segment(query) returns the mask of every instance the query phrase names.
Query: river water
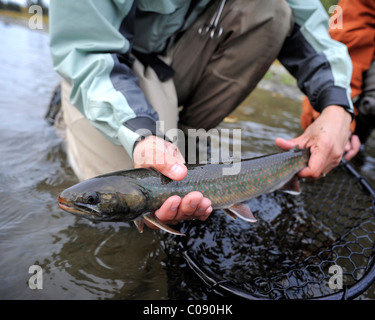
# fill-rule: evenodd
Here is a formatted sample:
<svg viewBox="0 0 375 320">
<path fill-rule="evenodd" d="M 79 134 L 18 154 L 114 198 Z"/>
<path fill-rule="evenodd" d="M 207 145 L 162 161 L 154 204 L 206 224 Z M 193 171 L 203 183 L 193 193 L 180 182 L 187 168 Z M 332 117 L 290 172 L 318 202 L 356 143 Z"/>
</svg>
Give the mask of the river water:
<svg viewBox="0 0 375 320">
<path fill-rule="evenodd" d="M 168 242 L 162 232 L 147 229 L 141 235 L 131 223 L 103 223 L 95 224 L 62 211 L 57 206 L 57 196 L 63 189 L 78 182 L 67 162 L 62 141 L 44 118 L 51 95 L 60 80 L 52 68 L 48 45 L 48 35 L 43 32 L 30 30 L 25 27 L 0 22 L 0 109 L 0 299 L 203 299 L 208 298 L 203 285 L 183 261 L 177 262 L 180 272 L 168 270 L 169 260 L 178 259 L 168 248 Z M 259 89 L 233 114 L 238 120 L 234 123 L 222 123 L 221 128 L 242 128 L 242 144 L 243 156 L 252 157 L 277 151 L 273 141 L 276 136 L 291 138 L 300 133 L 298 116 L 300 102 Z M 371 139 L 366 152 L 354 161 L 357 170 L 375 186 L 375 139 Z M 34 265 L 41 266 L 43 288 L 32 290 L 29 286 L 29 279 L 34 273 L 28 269 Z M 360 297 L 372 300 L 375 296 L 373 286 Z M 182 279 L 170 279 L 176 275 Z M 179 288 L 173 287 L 177 283 Z"/>
</svg>

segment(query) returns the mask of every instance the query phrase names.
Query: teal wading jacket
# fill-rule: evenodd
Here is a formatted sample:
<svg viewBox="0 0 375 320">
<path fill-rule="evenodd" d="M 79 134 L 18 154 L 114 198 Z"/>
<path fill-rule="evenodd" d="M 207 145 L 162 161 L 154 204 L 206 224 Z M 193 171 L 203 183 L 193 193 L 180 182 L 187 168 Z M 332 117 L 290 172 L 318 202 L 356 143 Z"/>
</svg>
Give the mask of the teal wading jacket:
<svg viewBox="0 0 375 320">
<path fill-rule="evenodd" d="M 134 49 L 145 54 L 163 52 L 171 41 L 176 33 L 187 29 L 208 4 L 210 0 L 197 1 L 193 10 L 189 10 L 192 0 L 50 0 L 50 47 L 55 70 L 72 85 L 71 102 L 86 116 L 88 120 L 112 142 L 123 146 L 132 157 L 133 145 L 140 136 L 134 132 L 142 128 L 154 128 L 158 119 L 157 114 L 145 97 L 138 85 L 137 78 L 131 70 L 131 62 L 130 51 Z M 295 24 L 293 32 L 285 42 L 278 58 L 282 63 L 296 78 L 299 86 L 319 112 L 326 106 L 334 104 L 343 106 L 348 112 L 354 113 L 350 97 L 351 62 L 345 46 L 331 39 L 328 33 L 328 17 L 319 0 L 286 0 L 293 12 Z"/>
</svg>

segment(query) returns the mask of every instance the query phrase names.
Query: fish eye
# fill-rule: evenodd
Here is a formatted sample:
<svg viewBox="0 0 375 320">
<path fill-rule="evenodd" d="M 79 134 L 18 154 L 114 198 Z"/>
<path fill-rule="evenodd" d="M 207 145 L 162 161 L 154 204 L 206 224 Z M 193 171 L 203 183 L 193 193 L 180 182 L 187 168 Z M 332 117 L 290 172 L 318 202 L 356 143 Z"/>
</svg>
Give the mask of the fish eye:
<svg viewBox="0 0 375 320">
<path fill-rule="evenodd" d="M 92 192 L 85 194 L 85 201 L 89 204 L 94 205 L 98 203 L 99 202 L 99 198 L 97 194 L 98 193 Z"/>
</svg>

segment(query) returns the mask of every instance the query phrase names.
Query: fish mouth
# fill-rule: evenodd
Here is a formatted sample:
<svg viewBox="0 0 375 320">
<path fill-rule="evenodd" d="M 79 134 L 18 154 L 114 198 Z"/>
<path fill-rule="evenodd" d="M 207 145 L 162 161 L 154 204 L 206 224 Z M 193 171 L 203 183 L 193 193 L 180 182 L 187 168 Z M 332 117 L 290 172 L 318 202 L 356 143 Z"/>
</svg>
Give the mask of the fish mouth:
<svg viewBox="0 0 375 320">
<path fill-rule="evenodd" d="M 69 212 L 74 213 L 82 213 L 72 205 L 65 199 L 60 196 L 58 198 L 58 206 L 62 209 Z"/>
<path fill-rule="evenodd" d="M 100 216 L 99 217 L 100 214 L 96 209 L 89 205 L 78 203 L 72 203 L 65 199 L 60 196 L 58 198 L 58 206 L 65 211 L 81 216 L 85 216 L 86 217 L 94 220 L 98 220 Z"/>
</svg>

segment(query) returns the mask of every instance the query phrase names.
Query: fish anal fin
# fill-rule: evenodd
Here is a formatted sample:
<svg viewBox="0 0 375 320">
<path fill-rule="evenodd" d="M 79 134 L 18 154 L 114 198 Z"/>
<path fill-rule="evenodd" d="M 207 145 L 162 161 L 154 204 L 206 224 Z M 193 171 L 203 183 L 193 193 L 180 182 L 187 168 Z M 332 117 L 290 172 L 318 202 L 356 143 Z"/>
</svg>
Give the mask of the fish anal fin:
<svg viewBox="0 0 375 320">
<path fill-rule="evenodd" d="M 237 203 L 239 204 L 235 204 L 225 210 L 228 211 L 229 211 L 237 216 L 242 219 L 249 222 L 256 222 L 257 220 L 254 216 L 250 209 L 248 205 L 244 203 Z"/>
<path fill-rule="evenodd" d="M 133 221 L 137 228 L 139 232 L 139 233 L 143 233 L 144 220 L 142 218 L 138 218 L 134 220 Z"/>
<path fill-rule="evenodd" d="M 177 235 L 185 236 L 185 234 L 183 234 L 173 229 L 159 220 L 154 213 L 150 213 L 148 214 L 143 216 L 143 220 L 144 219 L 152 224 L 157 227 L 169 233 Z"/>
<path fill-rule="evenodd" d="M 284 192 L 294 195 L 299 195 L 301 192 L 299 185 L 298 178 L 295 174 L 292 179 L 287 182 L 280 190 L 281 190 Z"/>
</svg>

